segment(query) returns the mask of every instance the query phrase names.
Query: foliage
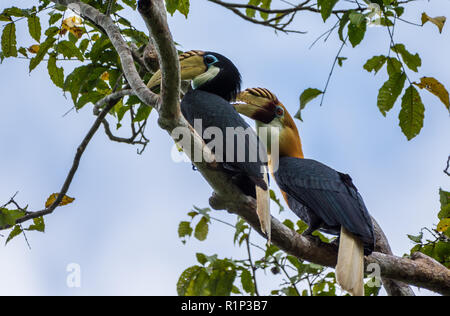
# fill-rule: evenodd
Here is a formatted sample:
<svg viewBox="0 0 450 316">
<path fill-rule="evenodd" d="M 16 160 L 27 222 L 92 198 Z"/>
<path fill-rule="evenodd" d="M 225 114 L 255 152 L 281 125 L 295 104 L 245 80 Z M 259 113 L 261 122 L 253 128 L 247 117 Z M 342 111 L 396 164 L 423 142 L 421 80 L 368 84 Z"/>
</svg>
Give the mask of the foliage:
<svg viewBox="0 0 450 316">
<path fill-rule="evenodd" d="M 377 101 L 378 108 L 384 117 L 392 109 L 403 92 L 399 122 L 403 134 L 410 140 L 417 136 L 423 128 L 425 107 L 418 92 L 412 85 L 416 85 L 436 95 L 448 109 L 450 104 L 448 92 L 442 83 L 432 77 L 423 77 L 420 83 L 413 82 L 407 70 L 417 73 L 423 62 L 418 53 L 413 54 L 408 51 L 405 44 L 397 43 L 394 38 L 394 30 L 397 23 L 402 22 L 412 23 L 402 18 L 406 10 L 407 2 L 391 0 L 366 1 L 353 9 L 342 9 L 347 7 L 342 0 L 317 0 L 318 9 L 324 22 L 330 21 L 333 16 L 337 17 L 334 26 L 322 36 L 330 37 L 333 32 L 337 33 L 344 46 L 349 41 L 354 48 L 360 45 L 367 36 L 367 27 L 379 26 L 379 32 L 386 32 L 389 36 L 386 45 L 390 47 L 393 56 L 378 55 L 369 59 L 363 68 L 370 72 L 378 73 L 384 65 L 387 65 L 387 71 L 388 79 L 379 90 Z M 319 89 L 308 88 L 300 95 L 300 108 L 295 117 L 302 121 L 301 112 L 309 102 L 321 95 L 326 93 L 330 81 L 330 77 L 323 91 Z M 421 13 L 421 24 L 416 26 L 423 26 L 428 22 L 435 24 L 441 34 L 446 21 L 445 17 L 430 17 L 425 13 Z M 264 24 L 276 28 L 276 24 L 285 26 L 283 19 L 289 19 L 289 14 L 282 15 L 279 11 L 273 10 L 272 14 L 260 10 L 262 20 L 269 20 L 270 14 L 281 19 L 275 19 L 275 25 Z M 270 10 L 272 1 L 250 0 L 247 4 Z M 342 61 L 348 59 L 341 56 L 342 46 L 336 57 L 330 76 L 333 72 L 337 62 L 343 68 Z M 249 18 L 255 18 L 255 9 L 247 9 L 246 13 Z M 409 83 L 405 90 L 405 82 Z M 313 4 L 308 9 L 315 8 Z"/>
<path fill-rule="evenodd" d="M 334 272 L 322 266 L 304 261 L 286 254 L 274 245 L 260 246 L 251 242 L 253 231 L 243 219 L 238 217 L 235 225 L 222 221 L 211 216 L 210 208 L 201 209 L 196 207 L 188 213 L 191 221 L 182 221 L 179 225 L 178 234 L 184 245 L 188 237 L 192 236 L 194 230 L 203 230 L 203 222 L 208 223 L 215 221 L 226 225 L 234 230 L 233 241 L 235 247 L 246 247 L 248 256 L 244 259 L 221 258 L 216 254 L 210 256 L 197 252 L 196 257 L 199 264 L 187 268 L 180 276 L 177 285 L 177 291 L 180 296 L 252 295 L 260 295 L 258 287 L 258 276 L 263 274 L 265 279 L 269 274 L 281 282 L 278 288 L 267 290 L 270 295 L 279 296 L 338 296 L 341 292 L 337 284 Z M 283 224 L 301 234 L 307 229 L 307 225 L 300 220 L 295 224 L 289 220 L 285 220 Z M 368 287 L 369 282 L 366 286 L 367 296 L 378 296 L 379 288 Z M 318 231 L 314 234 L 324 242 L 328 243 L 332 241 Z M 206 241 L 207 234 L 199 236 L 193 235 L 197 240 Z M 260 259 L 254 261 L 253 251 L 259 251 Z M 280 204 L 280 213 L 283 208 Z"/>
<path fill-rule="evenodd" d="M 415 252 L 421 252 L 433 258 L 448 268 L 450 268 L 450 197 L 450 193 L 440 189 L 440 196 L 441 208 L 438 215 L 439 222 L 435 229 L 424 228 L 418 236 L 408 235 L 408 237 L 415 245 L 411 250 L 411 255 Z"/>
</svg>

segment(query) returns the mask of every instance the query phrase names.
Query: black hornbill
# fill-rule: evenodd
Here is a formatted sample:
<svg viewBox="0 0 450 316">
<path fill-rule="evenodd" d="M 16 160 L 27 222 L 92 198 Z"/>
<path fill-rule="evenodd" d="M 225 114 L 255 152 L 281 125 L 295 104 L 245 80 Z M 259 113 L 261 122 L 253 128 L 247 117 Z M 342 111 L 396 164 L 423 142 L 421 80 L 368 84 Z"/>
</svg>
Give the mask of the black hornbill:
<svg viewBox="0 0 450 316">
<path fill-rule="evenodd" d="M 222 166 L 224 171 L 231 175 L 234 184 L 238 186 L 244 194 L 254 197 L 257 201 L 257 208 L 262 230 L 267 236 L 270 242 L 270 212 L 269 207 L 270 199 L 267 175 L 264 171 L 266 167 L 263 157 L 265 150 L 257 147 L 260 143 L 256 134 L 253 130 L 238 113 L 230 103 L 234 100 L 241 87 L 241 76 L 235 65 L 226 57 L 217 53 L 194 50 L 183 53 L 179 56 L 181 77 L 182 80 L 192 80 L 192 88 L 186 93 L 181 102 L 181 109 L 182 113 L 191 126 L 196 126 L 196 120 L 201 120 L 201 130 L 198 131 L 207 145 L 213 143 L 204 131 L 212 127 L 222 130 L 221 136 L 214 135 L 223 139 L 216 143 L 224 145 L 220 151 L 213 145 L 211 149 Z M 149 80 L 148 87 L 153 88 L 161 84 L 161 72 L 159 71 Z M 227 128 L 246 130 L 246 133 L 236 133 L 231 136 L 227 135 Z M 249 152 L 255 149 L 262 154 L 255 157 Z M 245 146 L 245 148 L 238 148 L 238 146 Z M 241 156 L 244 150 L 245 157 Z"/>
<path fill-rule="evenodd" d="M 270 157 L 269 167 L 287 203 L 294 213 L 308 224 L 310 228 L 305 232 L 306 236 L 318 229 L 329 234 L 340 235 L 338 261 L 336 268 L 336 276 L 338 281 L 344 289 L 353 294 L 359 296 L 364 294 L 363 274 L 364 270 L 364 256 L 372 253 L 375 243 L 373 226 L 372 221 L 363 200 L 349 175 L 341 173 L 317 161 L 304 158 L 301 142 L 297 128 L 291 116 L 275 95 L 266 89 L 257 88 L 246 90 L 239 94 L 235 108 L 242 114 L 255 120 L 258 132 L 262 126 L 269 128 L 269 132 L 279 139 L 279 157 L 272 157 L 270 146 L 266 146 Z"/>
</svg>

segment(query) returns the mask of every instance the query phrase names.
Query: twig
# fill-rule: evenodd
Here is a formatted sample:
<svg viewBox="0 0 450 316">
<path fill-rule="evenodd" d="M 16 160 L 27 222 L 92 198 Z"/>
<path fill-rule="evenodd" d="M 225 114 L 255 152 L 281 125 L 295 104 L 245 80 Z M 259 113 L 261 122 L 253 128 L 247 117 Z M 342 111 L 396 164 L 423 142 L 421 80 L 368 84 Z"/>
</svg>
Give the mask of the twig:
<svg viewBox="0 0 450 316">
<path fill-rule="evenodd" d="M 28 212 L 28 214 L 21 218 L 16 221 L 16 224 L 20 224 L 35 218 L 41 217 L 52 213 L 59 206 L 69 189 L 73 179 L 78 169 L 82 156 L 91 140 L 95 134 L 102 123 L 106 116 L 113 107 L 113 104 L 108 104 L 98 116 L 93 125 L 81 143 L 78 148 L 72 165 L 70 170 L 58 195 L 54 202 L 48 207 L 40 211 L 34 212 Z M 11 228 L 11 226 L 7 226 L 3 227 L 0 227 L 0 230 L 3 230 Z"/>
<path fill-rule="evenodd" d="M 330 72 L 324 89 L 321 100 L 320 105 L 321 107 L 323 104 L 325 95 L 328 89 L 331 79 L 333 73 L 340 56 L 341 53 L 343 49 L 346 44 L 347 38 L 348 40 L 348 34 L 347 36 L 344 40 L 335 58 Z"/>
<path fill-rule="evenodd" d="M 253 280 L 254 281 L 255 291 L 256 296 L 260 296 L 257 285 L 256 273 L 256 269 L 253 263 L 251 254 L 250 241 L 251 228 L 250 227 L 246 240 L 247 251 L 248 255 L 248 259 L 251 267 Z"/>
<path fill-rule="evenodd" d="M 450 156 L 449 156 L 447 161 L 447 165 L 445 170 L 444 168 L 444 173 L 449 176 L 450 176 L 450 171 L 449 173 L 450 169 Z"/>
</svg>

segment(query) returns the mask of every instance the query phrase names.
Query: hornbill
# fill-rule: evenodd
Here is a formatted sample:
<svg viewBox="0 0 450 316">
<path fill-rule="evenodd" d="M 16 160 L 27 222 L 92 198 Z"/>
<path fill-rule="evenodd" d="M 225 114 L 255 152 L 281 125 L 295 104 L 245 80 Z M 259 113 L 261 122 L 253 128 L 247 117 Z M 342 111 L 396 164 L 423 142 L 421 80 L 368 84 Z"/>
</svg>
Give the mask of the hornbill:
<svg viewBox="0 0 450 316">
<path fill-rule="evenodd" d="M 304 234 L 309 235 L 318 230 L 335 235 L 339 235 L 339 250 L 336 271 L 337 280 L 343 289 L 356 296 L 364 296 L 364 255 L 370 255 L 374 249 L 375 241 L 372 221 L 363 200 L 349 175 L 341 173 L 317 161 L 304 158 L 298 130 L 291 116 L 275 95 L 266 89 L 254 88 L 240 93 L 234 106 L 242 114 L 256 121 L 257 130 L 262 131 L 261 127 L 267 127 L 269 135 L 267 139 L 278 138 L 279 146 L 279 157 L 273 157 L 271 148 L 268 143 L 267 149 L 269 156 L 269 167 L 288 205 L 293 212 L 310 226 Z"/>
<path fill-rule="evenodd" d="M 210 147 L 224 171 L 230 175 L 234 184 L 238 186 L 244 194 L 254 197 L 257 201 L 257 211 L 260 221 L 262 230 L 270 240 L 270 197 L 268 185 L 268 176 L 266 171 L 267 159 L 267 153 L 253 130 L 238 113 L 230 103 L 235 100 L 237 94 L 240 90 L 241 84 L 241 76 L 235 65 L 228 58 L 217 53 L 195 50 L 182 53 L 179 57 L 181 80 L 192 80 L 190 89 L 184 96 L 181 102 L 181 112 L 188 122 L 195 127 L 197 122 L 201 124 L 201 130 L 198 130 L 206 144 L 215 144 Z M 158 70 L 148 82 L 149 89 L 160 85 L 162 75 Z M 219 128 L 222 135 L 215 135 L 214 139 L 204 132 L 212 128 Z M 216 148 L 218 144 L 222 144 L 221 148 Z M 234 134 L 227 134 L 230 130 Z"/>
</svg>

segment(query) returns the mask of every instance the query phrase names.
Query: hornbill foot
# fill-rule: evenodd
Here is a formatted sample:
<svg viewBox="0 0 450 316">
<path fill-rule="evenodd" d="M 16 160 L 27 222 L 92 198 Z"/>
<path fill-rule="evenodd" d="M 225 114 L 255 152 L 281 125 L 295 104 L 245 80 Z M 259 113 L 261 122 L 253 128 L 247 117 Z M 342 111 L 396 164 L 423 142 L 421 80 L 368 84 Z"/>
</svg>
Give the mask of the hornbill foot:
<svg viewBox="0 0 450 316">
<path fill-rule="evenodd" d="M 330 244 L 335 245 L 333 246 L 339 247 L 340 241 L 340 237 L 337 237 L 337 238 L 330 242 Z"/>
<path fill-rule="evenodd" d="M 209 203 L 212 208 L 216 210 L 222 210 L 226 209 L 226 204 L 224 200 L 215 192 L 213 192 L 213 193 L 209 200 Z"/>
</svg>

